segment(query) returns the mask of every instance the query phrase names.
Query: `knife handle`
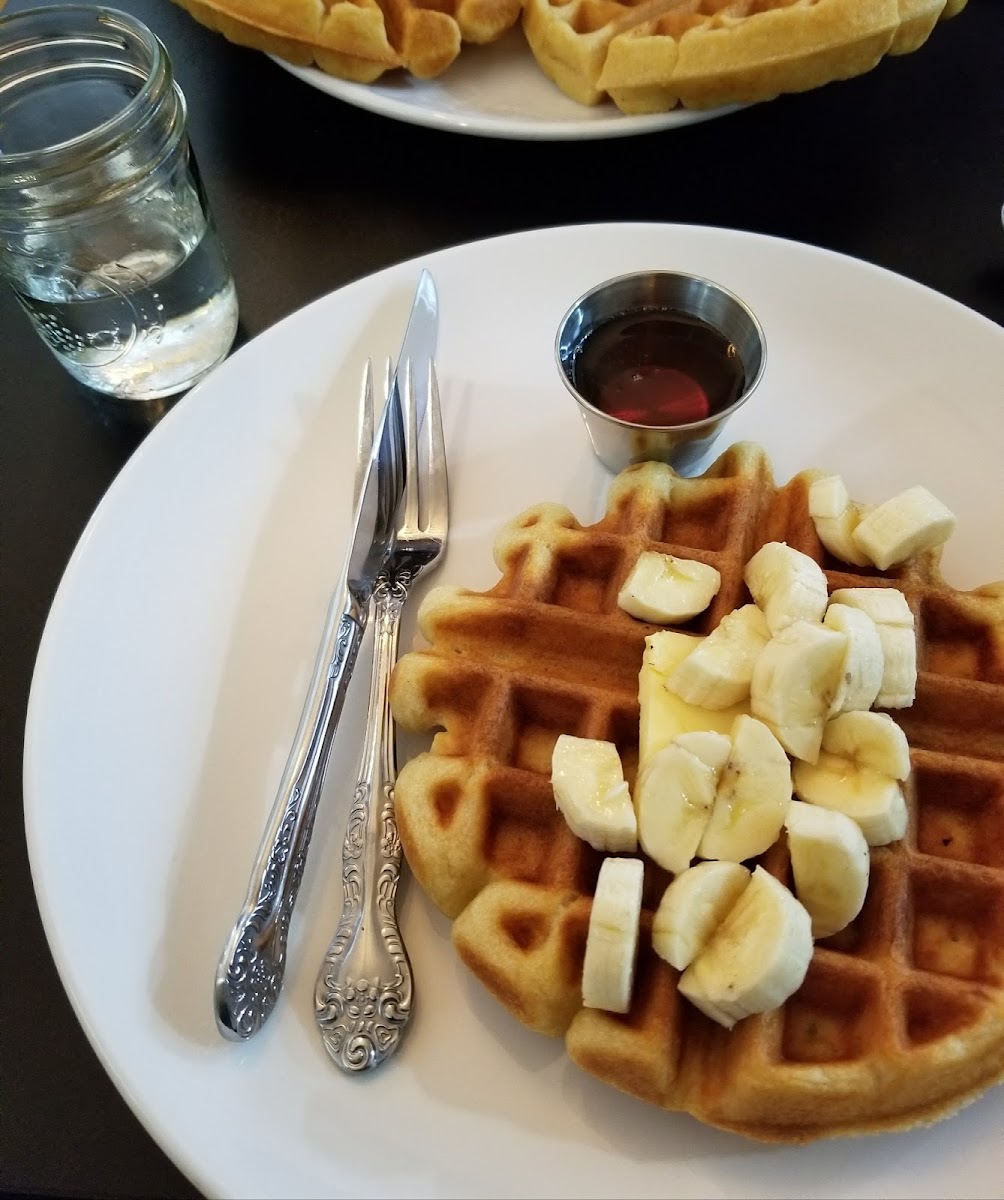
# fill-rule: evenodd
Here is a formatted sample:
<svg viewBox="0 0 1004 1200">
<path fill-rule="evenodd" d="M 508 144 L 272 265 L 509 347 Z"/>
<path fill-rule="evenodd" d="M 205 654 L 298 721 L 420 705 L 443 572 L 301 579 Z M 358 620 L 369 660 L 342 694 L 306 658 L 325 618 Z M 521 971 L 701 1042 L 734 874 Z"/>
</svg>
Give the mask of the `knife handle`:
<svg viewBox="0 0 1004 1200">
<path fill-rule="evenodd" d="M 246 1040 L 258 1031 L 270 1015 L 282 987 L 289 924 L 301 882 L 330 747 L 366 625 L 368 606 L 360 606 L 344 586 L 333 597 L 299 726 L 256 857 L 243 906 L 224 949 L 217 970 L 214 995 L 217 1029 L 230 1040 Z"/>
</svg>

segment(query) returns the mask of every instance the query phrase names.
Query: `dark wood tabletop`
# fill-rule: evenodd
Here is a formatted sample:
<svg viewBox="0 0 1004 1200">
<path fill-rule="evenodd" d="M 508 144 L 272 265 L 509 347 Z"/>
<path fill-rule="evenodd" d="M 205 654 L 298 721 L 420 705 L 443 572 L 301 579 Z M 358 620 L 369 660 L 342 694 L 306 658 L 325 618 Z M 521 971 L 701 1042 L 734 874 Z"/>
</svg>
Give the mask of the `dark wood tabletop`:
<svg viewBox="0 0 1004 1200">
<path fill-rule="evenodd" d="M 306 86 L 258 52 L 239 48 L 201 27 L 167 0 L 118 0 L 152 27 L 166 44 L 189 103 L 191 136 L 236 280 L 242 309 L 238 344 L 328 291 L 404 259 L 495 234 L 570 223 L 635 220 L 698 223 L 769 233 L 839 251 L 907 275 L 1004 325 L 1004 3 L 974 0 L 915 54 L 886 60 L 864 77 L 762 104 L 714 120 L 641 136 L 573 142 L 498 140 L 423 128 L 364 112 Z M 0 864 L 3 892 L 1 1192 L 56 1196 L 185 1197 L 198 1195 L 156 1146 L 111 1084 L 74 1016 L 50 957 L 35 902 L 24 841 L 21 764 L 25 712 L 36 651 L 56 587 L 80 533 L 111 481 L 148 431 L 80 391 L 35 335 L 6 285 L 0 285 L 0 597 L 2 605 L 2 826 Z M 30 7 L 24 0 L 8 0 L 7 13 Z"/>
</svg>

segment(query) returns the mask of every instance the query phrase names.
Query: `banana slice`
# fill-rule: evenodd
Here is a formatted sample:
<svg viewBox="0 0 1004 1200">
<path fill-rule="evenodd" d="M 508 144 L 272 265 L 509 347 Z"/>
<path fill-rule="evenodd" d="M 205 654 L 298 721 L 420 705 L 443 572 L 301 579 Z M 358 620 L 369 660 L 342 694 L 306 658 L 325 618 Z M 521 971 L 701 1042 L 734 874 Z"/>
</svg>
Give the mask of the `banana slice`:
<svg viewBox="0 0 1004 1200">
<path fill-rule="evenodd" d="M 796 896 L 810 914 L 813 938 L 825 938 L 845 928 L 861 911 L 866 896 L 870 870 L 870 856 L 867 841 L 855 821 L 842 812 L 792 800 L 785 818 Z"/>
<path fill-rule="evenodd" d="M 736 862 L 710 861 L 696 864 L 679 874 L 667 887 L 653 919 L 652 939 L 655 952 L 677 970 L 683 971 L 705 947 L 715 931 L 735 904 L 750 879 L 750 871 Z"/>
<path fill-rule="evenodd" d="M 762 612 L 755 604 L 748 604 L 726 615 L 709 635 L 699 641 L 695 647 L 666 678 L 666 687 L 689 704 L 718 711 L 733 706 L 748 698 L 755 661 L 771 636 Z"/>
<path fill-rule="evenodd" d="M 709 1017 L 728 1028 L 746 1016 L 779 1007 L 801 986 L 813 954 L 810 914 L 791 892 L 758 865 L 734 906 L 701 952 L 679 978 L 679 990 Z"/>
<path fill-rule="evenodd" d="M 899 589 L 892 587 L 857 587 L 836 589 L 830 597 L 830 603 L 848 604 L 865 612 L 879 625 L 907 628 L 913 630 L 915 626 L 914 616 L 905 596 Z"/>
<path fill-rule="evenodd" d="M 828 599 L 826 578 L 818 564 L 808 556 L 782 542 L 769 542 L 760 548 L 747 563 L 744 573 L 744 580 L 757 606 L 762 610 L 771 633 L 775 635 L 797 621 L 822 622 Z"/>
<path fill-rule="evenodd" d="M 948 540 L 955 528 L 956 516 L 925 487 L 918 485 L 907 489 L 874 508 L 865 516 L 853 531 L 854 544 L 882 571 L 905 561 L 913 555 L 940 545 Z"/>
<path fill-rule="evenodd" d="M 795 795 L 801 800 L 843 813 L 857 823 L 870 846 L 882 846 L 901 839 L 907 828 L 907 807 L 900 783 L 892 777 L 833 754 L 821 752 L 816 763 L 800 762 L 793 763 L 792 778 Z"/>
<path fill-rule="evenodd" d="M 746 707 L 736 706 L 721 710 L 702 709 L 689 704 L 665 687 L 666 676 L 703 640 L 697 636 L 674 630 L 661 630 L 647 636 L 642 666 L 639 675 L 638 695 L 640 712 L 639 731 L 639 763 L 642 768 L 654 754 L 674 740 L 681 733 L 693 730 L 710 729 L 727 734 L 731 729 L 735 716 Z"/>
<path fill-rule="evenodd" d="M 916 641 L 913 614 L 903 593 L 892 587 L 838 589 L 833 592 L 830 604 L 845 604 L 867 613 L 876 625 L 883 651 L 883 671 L 882 682 L 874 703 L 879 708 L 901 708 L 911 706 L 915 700 L 917 677 Z"/>
<path fill-rule="evenodd" d="M 869 768 L 897 780 L 904 780 L 909 776 L 911 768 L 910 751 L 906 735 L 890 716 L 884 713 L 857 711 L 843 714 L 828 722 L 823 733 L 821 750 L 850 760 L 858 765 Z"/>
<path fill-rule="evenodd" d="M 644 867 L 641 860 L 634 858 L 606 858 L 600 867 L 589 920 L 582 975 L 583 1006 L 621 1013 L 629 1011 L 634 980 L 642 899 Z"/>
<path fill-rule="evenodd" d="M 831 474 L 814 479 L 808 489 L 808 510 L 820 541 L 829 552 L 843 561 L 856 566 L 869 566 L 872 560 L 855 544 L 853 534 L 862 517 L 869 511 L 867 507 L 851 500 L 842 478 L 838 475 Z"/>
<path fill-rule="evenodd" d="M 641 848 L 657 863 L 674 874 L 684 872 L 694 857 L 708 822 L 715 799 L 718 780 L 728 758 L 731 746 L 729 738 L 722 734 L 708 731 L 680 735 L 675 741 L 655 754 L 640 770 L 635 785 L 634 797 Z"/>
<path fill-rule="evenodd" d="M 814 763 L 819 752 L 825 722 L 842 683 L 848 640 L 845 634 L 808 621 L 797 621 L 774 636 L 757 658 L 752 677 L 750 703 L 751 713 L 769 727 L 786 751 L 796 757 Z"/>
<path fill-rule="evenodd" d="M 881 639 L 875 622 L 865 611 L 846 604 L 830 603 L 823 620 L 824 626 L 845 634 L 847 638 L 847 651 L 843 667 L 841 684 L 833 701 L 828 715 L 832 716 L 844 712 L 870 709 L 879 694 L 884 670 L 884 656 Z"/>
<path fill-rule="evenodd" d="M 762 853 L 778 839 L 792 794 L 791 772 L 788 758 L 782 746 L 764 723 L 749 716 L 737 716 L 731 735 L 731 749 L 720 776 L 709 820 L 697 848 L 697 855 L 702 858 L 740 862 Z"/>
<path fill-rule="evenodd" d="M 721 576 L 716 568 L 700 562 L 651 551 L 641 553 L 619 592 L 618 605 L 631 615 L 639 619 L 656 623 L 673 624 L 688 620 L 706 609 L 721 586 Z"/>
<path fill-rule="evenodd" d="M 557 805 L 574 833 L 598 850 L 633 851 L 637 846 L 637 821 L 618 752 L 614 743 L 562 734 L 557 738 L 552 755 L 552 785 Z"/>
</svg>

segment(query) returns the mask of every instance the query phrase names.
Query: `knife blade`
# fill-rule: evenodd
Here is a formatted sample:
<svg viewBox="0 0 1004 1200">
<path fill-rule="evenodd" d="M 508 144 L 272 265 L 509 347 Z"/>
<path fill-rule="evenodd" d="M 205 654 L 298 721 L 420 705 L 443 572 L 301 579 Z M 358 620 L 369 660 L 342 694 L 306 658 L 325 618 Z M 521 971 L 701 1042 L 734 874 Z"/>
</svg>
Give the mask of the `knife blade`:
<svg viewBox="0 0 1004 1200">
<path fill-rule="evenodd" d="M 220 1033 L 229 1040 L 246 1040 L 258 1032 L 273 1010 L 283 983 L 289 925 L 299 889 L 330 748 L 366 626 L 373 586 L 394 544 L 397 512 L 404 489 L 404 437 L 401 388 L 406 363 L 425 374 L 435 354 L 438 330 L 438 298 L 433 277 L 424 269 L 420 276 L 386 404 L 381 415 L 356 504 L 349 547 L 329 607 L 311 681 L 296 734 L 260 844 L 243 905 L 217 964 L 214 992 L 215 1019 Z"/>
</svg>

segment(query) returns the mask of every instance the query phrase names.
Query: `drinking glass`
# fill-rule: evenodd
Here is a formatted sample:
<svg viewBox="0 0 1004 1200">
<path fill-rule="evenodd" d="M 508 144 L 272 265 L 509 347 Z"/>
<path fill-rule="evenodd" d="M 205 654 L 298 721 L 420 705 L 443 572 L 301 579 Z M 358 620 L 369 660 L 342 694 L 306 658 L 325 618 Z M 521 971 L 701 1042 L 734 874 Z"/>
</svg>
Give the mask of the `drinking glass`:
<svg viewBox="0 0 1004 1200">
<path fill-rule="evenodd" d="M 115 9 L 73 4 L 31 9 L 0 19 L 0 268 L 43 341 L 72 375 L 94 390 L 132 402 L 170 397 L 192 386 L 226 357 L 235 337 L 238 315 L 236 291 L 186 133 L 186 104 L 162 42 L 135 17 Z"/>
</svg>

